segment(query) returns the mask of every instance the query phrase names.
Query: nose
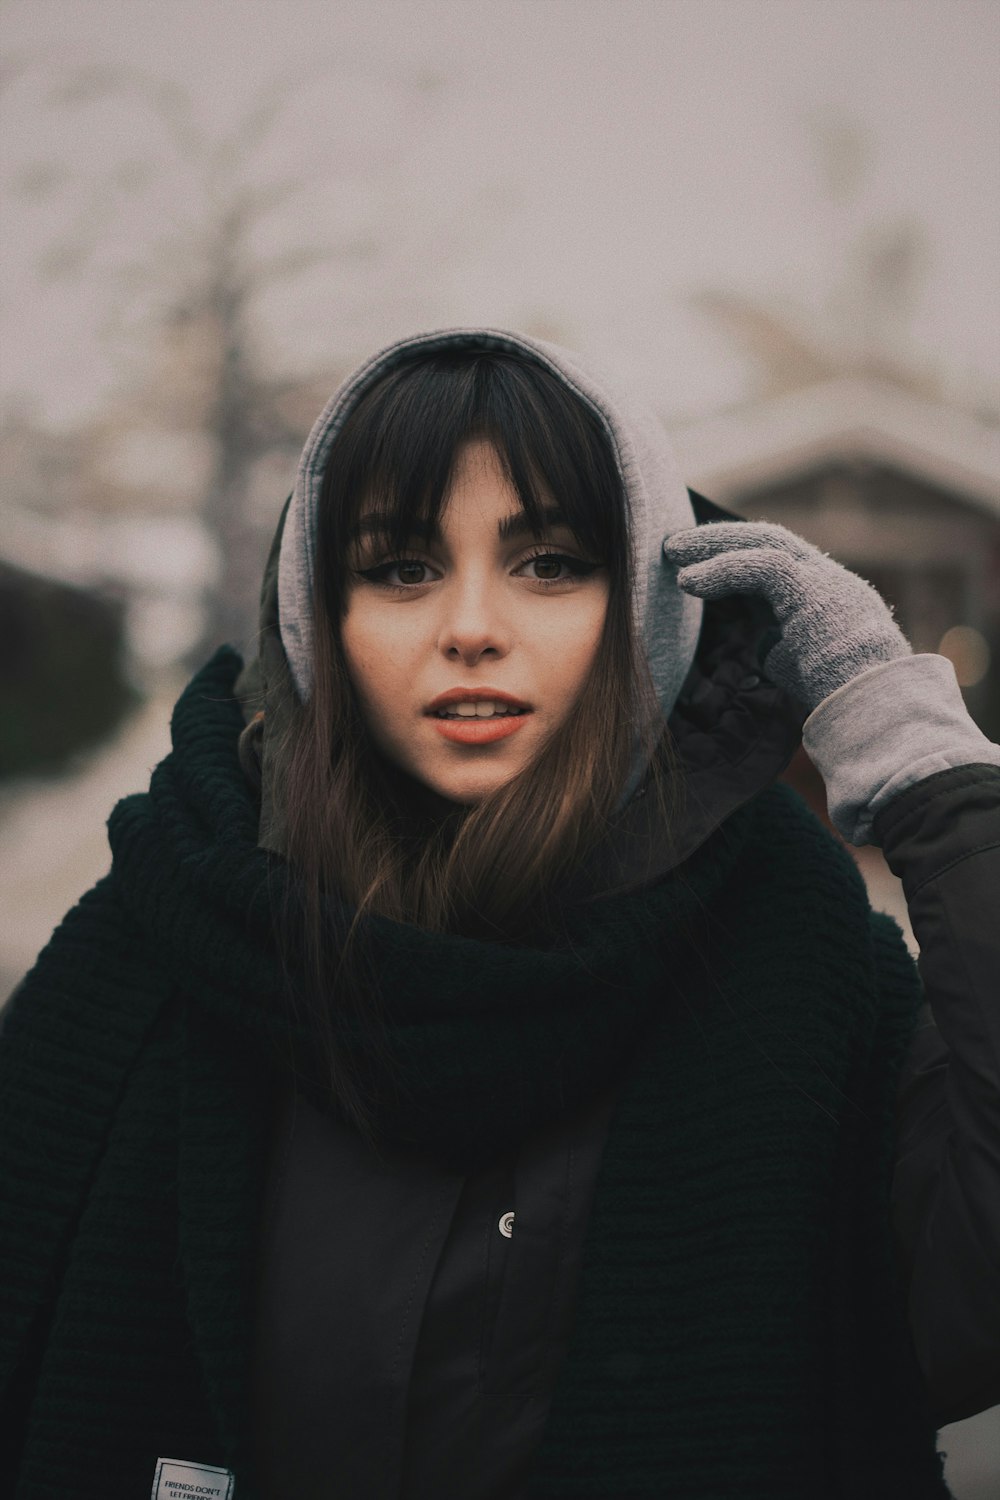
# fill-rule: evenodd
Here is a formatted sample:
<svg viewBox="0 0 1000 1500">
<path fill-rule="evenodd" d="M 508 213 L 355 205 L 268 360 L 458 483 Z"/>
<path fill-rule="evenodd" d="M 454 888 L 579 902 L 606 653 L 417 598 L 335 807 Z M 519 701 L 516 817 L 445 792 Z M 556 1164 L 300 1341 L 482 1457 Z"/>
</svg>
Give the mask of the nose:
<svg viewBox="0 0 1000 1500">
<path fill-rule="evenodd" d="M 442 590 L 443 615 L 439 635 L 439 649 L 448 659 L 472 667 L 484 658 L 501 659 L 510 651 L 513 637 L 510 619 L 496 593 L 481 579 L 470 578 L 460 585 L 457 580 L 453 588 Z"/>
</svg>

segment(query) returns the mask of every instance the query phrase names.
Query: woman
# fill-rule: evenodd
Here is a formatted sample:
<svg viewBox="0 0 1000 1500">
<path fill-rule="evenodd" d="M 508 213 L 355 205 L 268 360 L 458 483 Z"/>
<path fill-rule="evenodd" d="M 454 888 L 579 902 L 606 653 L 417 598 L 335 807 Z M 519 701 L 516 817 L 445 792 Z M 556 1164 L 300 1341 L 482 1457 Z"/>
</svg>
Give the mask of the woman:
<svg viewBox="0 0 1000 1500">
<path fill-rule="evenodd" d="M 225 648 L 194 679 L 174 710 L 172 755 L 111 815 L 112 871 L 68 916 L 17 995 L 5 1030 L 9 1438 L 14 1494 L 284 1497 L 945 1496 L 935 1426 L 1000 1400 L 1000 1343 L 991 1276 L 997 1253 L 997 1017 L 984 1002 L 997 960 L 986 904 L 998 887 L 1000 752 L 969 719 L 948 661 L 912 652 L 874 589 L 781 527 L 733 519 L 680 484 L 659 426 L 556 348 L 512 333 L 470 329 L 421 335 L 380 352 L 347 381 L 313 427 L 265 574 L 258 658 L 245 667 Z M 832 821 L 851 843 L 879 842 L 906 885 L 933 1021 L 897 924 L 872 912 L 854 863 L 778 776 L 801 738 L 825 778 Z"/>
</svg>

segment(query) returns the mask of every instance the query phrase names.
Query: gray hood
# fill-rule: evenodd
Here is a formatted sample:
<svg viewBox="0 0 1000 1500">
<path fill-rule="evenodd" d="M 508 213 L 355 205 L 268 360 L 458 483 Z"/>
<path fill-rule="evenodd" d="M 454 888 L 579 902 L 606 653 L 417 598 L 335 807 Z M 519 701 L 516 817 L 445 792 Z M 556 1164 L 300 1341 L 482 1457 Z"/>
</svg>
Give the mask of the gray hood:
<svg viewBox="0 0 1000 1500">
<path fill-rule="evenodd" d="M 522 353 L 552 371 L 597 414 L 612 444 L 626 495 L 634 581 L 633 610 L 640 640 L 644 641 L 664 720 L 669 718 L 695 654 L 704 608 L 702 601 L 682 592 L 676 585 L 676 570 L 664 557 L 661 544 L 670 533 L 696 524 L 689 494 L 679 475 L 668 440 L 656 416 L 597 373 L 584 369 L 574 354 L 555 345 L 512 332 L 489 329 L 454 329 L 426 332 L 396 342 L 373 356 L 341 385 L 315 423 L 303 451 L 281 541 L 278 569 L 278 613 L 281 640 L 298 697 L 305 703 L 312 692 L 314 651 L 312 621 L 315 535 L 318 499 L 330 446 L 358 399 L 383 375 L 413 351 L 452 348 L 492 349 Z M 644 767 L 637 764 L 625 796 L 635 789 Z"/>
</svg>

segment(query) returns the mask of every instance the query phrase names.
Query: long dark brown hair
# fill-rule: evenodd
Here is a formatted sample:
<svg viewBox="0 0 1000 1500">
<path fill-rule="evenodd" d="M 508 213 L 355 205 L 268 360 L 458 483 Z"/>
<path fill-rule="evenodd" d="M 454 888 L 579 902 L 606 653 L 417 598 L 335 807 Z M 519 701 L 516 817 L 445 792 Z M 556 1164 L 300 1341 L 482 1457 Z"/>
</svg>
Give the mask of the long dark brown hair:
<svg viewBox="0 0 1000 1500">
<path fill-rule="evenodd" d="M 516 353 L 451 349 L 412 357 L 378 380 L 357 402 L 332 444 L 322 483 L 316 536 L 314 691 L 291 725 L 282 790 L 286 853 L 299 895 L 297 970 L 303 976 L 299 1000 L 320 1043 L 341 1108 L 371 1143 L 371 1113 L 337 1046 L 338 1016 L 362 1025 L 374 1045 L 382 1034 L 377 982 L 360 936 L 366 914 L 493 941 L 522 941 L 552 921 L 561 885 L 603 836 L 628 778 L 639 734 L 649 766 L 647 785 L 666 819 L 672 816 L 678 784 L 675 761 L 634 623 L 626 498 L 611 440 L 598 414 L 544 366 Z M 453 469 L 464 443 L 488 440 L 536 535 L 545 531 L 544 508 L 554 496 L 581 548 L 609 569 L 609 602 L 594 665 L 568 718 L 521 773 L 474 806 L 430 810 L 421 789 L 379 755 L 366 732 L 341 645 L 353 534 L 362 511 L 377 518 L 387 551 L 403 551 L 417 521 L 433 526 L 448 498 Z M 355 911 L 347 939 L 332 941 L 325 900 L 332 893 Z"/>
</svg>

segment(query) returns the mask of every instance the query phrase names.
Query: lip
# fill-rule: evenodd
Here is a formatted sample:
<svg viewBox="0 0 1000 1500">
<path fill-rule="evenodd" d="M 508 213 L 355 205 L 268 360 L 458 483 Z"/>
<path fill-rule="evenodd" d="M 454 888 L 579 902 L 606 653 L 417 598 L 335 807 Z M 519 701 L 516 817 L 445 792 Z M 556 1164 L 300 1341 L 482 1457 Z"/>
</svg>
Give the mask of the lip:
<svg viewBox="0 0 1000 1500">
<path fill-rule="evenodd" d="M 526 712 L 531 712 L 530 705 L 508 693 L 486 686 L 473 687 L 456 687 L 439 694 L 428 706 L 426 712 L 430 714 L 459 702 L 497 701 Z"/>
<path fill-rule="evenodd" d="M 508 737 L 522 727 L 533 710 L 523 701 L 506 692 L 482 685 L 474 688 L 452 688 L 437 696 L 425 711 L 442 737 L 454 743 L 473 745 L 489 744 Z M 476 702 L 480 701 L 500 702 L 521 711 L 517 716 L 506 715 L 489 719 L 461 718 L 444 719 L 436 717 L 436 711 L 459 702 Z"/>
<path fill-rule="evenodd" d="M 434 726 L 445 739 L 458 743 L 473 745 L 488 744 L 505 738 L 514 733 L 528 721 L 529 713 L 516 716 L 504 716 L 488 719 L 463 718 L 443 719 L 430 716 Z"/>
</svg>

